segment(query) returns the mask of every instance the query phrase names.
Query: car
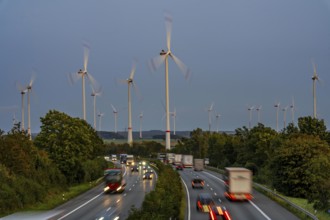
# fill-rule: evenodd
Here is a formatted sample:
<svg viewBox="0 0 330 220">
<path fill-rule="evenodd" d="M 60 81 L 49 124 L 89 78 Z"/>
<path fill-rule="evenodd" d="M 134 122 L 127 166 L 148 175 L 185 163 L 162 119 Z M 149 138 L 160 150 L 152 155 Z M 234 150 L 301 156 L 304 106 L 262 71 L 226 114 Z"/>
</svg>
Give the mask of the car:
<svg viewBox="0 0 330 220">
<path fill-rule="evenodd" d="M 144 180 L 147 179 L 152 179 L 153 175 L 153 173 L 151 172 L 147 172 L 143 174 L 143 178 Z"/>
<path fill-rule="evenodd" d="M 215 203 L 212 197 L 209 193 L 201 193 L 199 194 L 198 194 L 196 202 L 196 209 L 201 212 L 209 212 L 211 207 L 215 206 Z"/>
<path fill-rule="evenodd" d="M 139 166 L 135 165 L 131 167 L 131 172 L 136 172 L 134 171 L 138 172 L 138 167 Z"/>
<path fill-rule="evenodd" d="M 225 207 L 216 206 L 212 206 L 209 210 L 209 220 L 221 220 L 219 219 L 226 220 L 231 220 L 231 218 L 228 211 Z"/>
<path fill-rule="evenodd" d="M 203 179 L 199 178 L 194 178 L 193 180 L 192 178 L 191 185 L 192 183 L 192 188 L 198 188 L 203 189 L 204 187 L 204 183 L 205 183 Z"/>
<path fill-rule="evenodd" d="M 177 164 L 176 166 L 176 170 L 183 170 L 183 168 L 182 164 Z"/>
</svg>

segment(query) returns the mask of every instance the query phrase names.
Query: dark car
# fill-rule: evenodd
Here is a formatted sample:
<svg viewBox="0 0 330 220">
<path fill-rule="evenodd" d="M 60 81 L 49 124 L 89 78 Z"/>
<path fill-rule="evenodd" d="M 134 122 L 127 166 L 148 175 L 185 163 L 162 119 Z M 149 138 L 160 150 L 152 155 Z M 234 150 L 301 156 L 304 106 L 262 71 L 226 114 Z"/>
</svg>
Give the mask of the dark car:
<svg viewBox="0 0 330 220">
<path fill-rule="evenodd" d="M 200 178 L 194 178 L 193 180 L 192 178 L 191 185 L 192 183 L 192 188 L 198 188 L 203 189 L 204 187 L 204 180 Z"/>
<path fill-rule="evenodd" d="M 135 165 L 131 167 L 131 172 L 138 172 L 138 167 L 139 166 Z"/>
<path fill-rule="evenodd" d="M 147 172 L 143 174 L 143 179 L 152 179 L 153 175 L 153 173 L 151 172 Z"/>
<path fill-rule="evenodd" d="M 211 207 L 215 206 L 215 203 L 212 198 L 210 194 L 208 193 L 200 193 L 197 198 L 196 203 L 196 208 L 198 211 L 205 212 L 209 212 Z"/>
</svg>

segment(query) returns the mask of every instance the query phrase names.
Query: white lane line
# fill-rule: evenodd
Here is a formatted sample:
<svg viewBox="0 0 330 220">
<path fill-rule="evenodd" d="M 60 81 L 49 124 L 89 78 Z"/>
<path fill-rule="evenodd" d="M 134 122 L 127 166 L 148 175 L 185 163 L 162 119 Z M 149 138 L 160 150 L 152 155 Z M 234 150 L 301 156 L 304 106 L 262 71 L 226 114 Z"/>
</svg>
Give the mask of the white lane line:
<svg viewBox="0 0 330 220">
<path fill-rule="evenodd" d="M 98 197 L 104 193 L 105 192 L 103 192 L 99 194 L 86 202 L 70 212 L 58 219 L 59 220 L 63 219 L 79 209 L 86 205 L 97 198 Z"/>
<path fill-rule="evenodd" d="M 254 206 L 267 220 L 271 220 L 271 218 L 266 215 L 259 207 L 252 202 L 253 201 L 248 200 L 250 204 Z M 217 179 L 223 183 L 224 183 L 224 181 L 217 177 L 211 174 L 204 171 L 202 172 L 204 173 L 211 176 L 212 177 L 216 179 Z"/>
<path fill-rule="evenodd" d="M 112 207 L 110 207 L 106 210 L 107 212 L 111 210 Z"/>
<path fill-rule="evenodd" d="M 186 220 L 190 220 L 190 215 L 191 211 L 190 208 L 191 210 L 190 205 L 190 197 L 188 188 L 186 184 L 180 175 L 181 180 L 183 183 L 186 189 L 187 194 L 188 208 L 188 219 Z"/>
</svg>

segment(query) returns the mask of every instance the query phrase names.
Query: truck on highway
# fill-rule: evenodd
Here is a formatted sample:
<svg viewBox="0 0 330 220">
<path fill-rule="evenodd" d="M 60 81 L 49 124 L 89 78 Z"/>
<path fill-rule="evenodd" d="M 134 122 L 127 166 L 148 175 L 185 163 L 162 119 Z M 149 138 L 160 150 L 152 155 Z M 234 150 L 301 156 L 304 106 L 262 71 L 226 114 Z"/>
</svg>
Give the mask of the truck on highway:
<svg viewBox="0 0 330 220">
<path fill-rule="evenodd" d="M 134 156 L 132 155 L 127 155 L 126 160 L 126 165 L 131 166 L 129 165 L 134 165 Z"/>
<path fill-rule="evenodd" d="M 104 189 L 104 193 L 120 193 L 124 191 L 125 189 L 126 183 L 123 177 L 123 173 L 121 168 L 109 168 L 104 171 L 104 178 L 103 176 L 105 186 Z"/>
<path fill-rule="evenodd" d="M 113 161 L 117 161 L 117 155 L 116 154 L 112 154 L 111 157 L 112 162 Z"/>
<path fill-rule="evenodd" d="M 203 171 L 204 169 L 204 159 L 200 159 L 196 158 L 194 160 L 194 170 L 197 171 Z"/>
<path fill-rule="evenodd" d="M 182 155 L 182 164 L 184 168 L 192 168 L 193 166 L 193 155 Z"/>
<path fill-rule="evenodd" d="M 182 154 L 175 154 L 174 157 L 174 165 L 177 165 L 182 163 Z"/>
<path fill-rule="evenodd" d="M 174 164 L 175 156 L 175 154 L 173 153 L 167 153 L 166 156 L 166 162 L 169 164 Z"/>
<path fill-rule="evenodd" d="M 233 201 L 238 200 L 250 200 L 253 198 L 252 193 L 252 174 L 251 170 L 245 168 L 239 167 L 226 167 L 225 170 L 225 197 L 228 199 Z"/>
</svg>

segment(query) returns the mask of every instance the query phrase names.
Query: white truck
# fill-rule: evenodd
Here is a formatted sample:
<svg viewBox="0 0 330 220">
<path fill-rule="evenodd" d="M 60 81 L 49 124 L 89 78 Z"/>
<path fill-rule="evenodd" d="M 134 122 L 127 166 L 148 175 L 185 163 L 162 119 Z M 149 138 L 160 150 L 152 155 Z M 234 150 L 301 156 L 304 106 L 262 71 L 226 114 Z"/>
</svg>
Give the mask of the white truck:
<svg viewBox="0 0 330 220">
<path fill-rule="evenodd" d="M 175 154 L 174 157 L 174 164 L 177 165 L 178 165 L 182 163 L 182 154 Z"/>
<path fill-rule="evenodd" d="M 252 195 L 252 173 L 249 169 L 238 167 L 226 167 L 225 170 L 225 187 L 226 189 L 225 193 L 225 197 L 232 201 L 237 200 L 250 200 L 253 198 Z"/>
<path fill-rule="evenodd" d="M 197 171 L 203 171 L 204 169 L 204 159 L 199 159 L 195 158 L 194 161 L 194 170 Z"/>
<path fill-rule="evenodd" d="M 168 164 L 174 164 L 175 156 L 175 154 L 173 153 L 167 153 L 166 156 L 166 160 Z"/>
<path fill-rule="evenodd" d="M 111 157 L 112 162 L 113 161 L 117 161 L 117 155 L 116 154 L 112 154 Z"/>
<path fill-rule="evenodd" d="M 131 166 L 129 165 L 134 165 L 134 156 L 132 155 L 127 155 L 126 160 L 126 165 Z"/>
<path fill-rule="evenodd" d="M 193 166 L 193 155 L 182 155 L 182 164 L 184 168 L 192 168 Z"/>
</svg>

